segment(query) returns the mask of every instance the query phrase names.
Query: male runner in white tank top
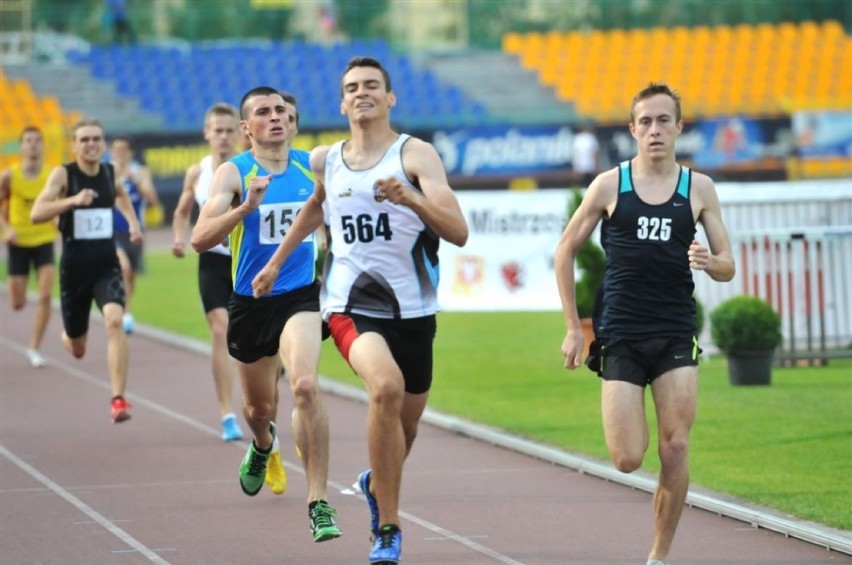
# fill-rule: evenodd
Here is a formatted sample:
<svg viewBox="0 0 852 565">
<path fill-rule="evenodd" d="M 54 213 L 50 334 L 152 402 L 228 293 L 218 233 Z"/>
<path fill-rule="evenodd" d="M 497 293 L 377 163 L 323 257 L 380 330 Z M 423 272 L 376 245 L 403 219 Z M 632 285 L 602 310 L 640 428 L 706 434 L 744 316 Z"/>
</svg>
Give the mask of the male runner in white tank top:
<svg viewBox="0 0 852 565">
<path fill-rule="evenodd" d="M 235 370 L 227 350 L 226 335 L 228 323 L 227 304 L 233 289 L 231 270 L 231 253 L 224 241 L 199 255 L 198 276 L 199 290 L 208 325 L 211 332 L 211 365 L 222 425 L 222 441 L 237 441 L 243 437 L 234 409 L 233 400 L 233 387 Z M 174 236 L 172 251 L 176 258 L 184 257 L 191 212 L 196 202 L 200 210 L 206 201 L 213 174 L 218 166 L 237 154 L 237 145 L 242 134 L 239 125 L 239 112 L 235 107 L 224 103 L 217 103 L 208 110 L 205 117 L 204 136 L 210 147 L 210 154 L 187 169 L 181 194 L 173 215 L 172 225 Z"/>
<path fill-rule="evenodd" d="M 342 355 L 363 381 L 369 395 L 367 430 L 370 469 L 359 475 L 359 483 L 369 504 L 374 545 L 369 557 L 371 563 L 399 563 L 402 540 L 398 507 L 403 464 L 412 447 L 431 384 L 433 344 L 437 306 L 438 262 L 437 252 L 439 238 L 462 247 L 468 239 L 468 227 L 435 148 L 421 140 L 394 132 L 390 125 L 390 111 L 396 101 L 387 71 L 374 58 L 353 58 L 343 75 L 341 112 L 349 118 L 352 139 L 330 146 L 317 147 L 311 154 L 311 166 L 316 178 L 316 188 L 273 256 L 252 282 L 255 296 L 267 295 L 283 262 L 300 242 L 324 222 L 323 205 L 331 234 L 321 297 L 321 310 Z"/>
</svg>

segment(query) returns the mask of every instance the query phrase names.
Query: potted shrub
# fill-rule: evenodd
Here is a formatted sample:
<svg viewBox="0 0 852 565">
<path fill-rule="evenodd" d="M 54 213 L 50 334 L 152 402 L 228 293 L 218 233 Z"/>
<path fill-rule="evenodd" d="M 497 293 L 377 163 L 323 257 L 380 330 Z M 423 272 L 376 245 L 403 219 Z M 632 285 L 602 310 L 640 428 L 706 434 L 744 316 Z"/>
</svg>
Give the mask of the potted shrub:
<svg viewBox="0 0 852 565">
<path fill-rule="evenodd" d="M 730 383 L 734 385 L 767 385 L 771 383 L 771 373 L 775 349 L 781 344 L 782 338 L 780 317 L 766 301 L 757 297 L 743 295 L 726 300 L 717 306 L 710 314 L 711 329 L 711 339 L 727 356 Z"/>
<path fill-rule="evenodd" d="M 594 330 L 592 322 L 597 293 L 603 282 L 606 260 L 604 250 L 594 241 L 590 238 L 578 251 L 575 262 L 578 275 L 575 285 L 575 300 L 579 316 L 583 325 L 585 340 L 584 359 L 588 354 L 588 348 L 594 338 Z M 568 218 L 572 216 L 582 201 L 583 195 L 582 190 L 574 189 L 569 205 Z"/>
</svg>

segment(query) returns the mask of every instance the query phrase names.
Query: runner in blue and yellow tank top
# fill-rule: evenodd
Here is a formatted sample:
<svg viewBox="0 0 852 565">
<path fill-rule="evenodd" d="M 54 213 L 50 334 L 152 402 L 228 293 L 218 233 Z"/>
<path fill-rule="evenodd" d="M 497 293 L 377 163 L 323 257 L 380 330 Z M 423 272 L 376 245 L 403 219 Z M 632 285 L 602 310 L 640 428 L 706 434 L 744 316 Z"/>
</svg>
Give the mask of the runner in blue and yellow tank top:
<svg viewBox="0 0 852 565">
<path fill-rule="evenodd" d="M 36 273 L 38 292 L 38 298 L 33 329 L 26 355 L 31 366 L 35 368 L 44 366 L 46 362 L 39 350 L 49 319 L 51 310 L 51 293 L 55 275 L 54 260 L 54 243 L 58 234 L 55 222 L 34 223 L 30 219 L 31 210 L 36 198 L 46 183 L 51 168 L 44 166 L 44 142 L 42 133 L 38 128 L 31 126 L 24 129 L 20 137 L 21 151 L 21 161 L 0 174 L 0 202 L 5 210 L 0 211 L 0 230 L 8 247 L 8 265 L 9 297 L 14 310 L 22 310 L 26 302 L 26 288 L 31 267 Z"/>
<path fill-rule="evenodd" d="M 240 486 L 247 495 L 256 495 L 263 487 L 267 465 L 276 440 L 276 428 L 273 421 L 280 348 L 281 362 L 287 367 L 295 411 L 292 424 L 298 450 L 302 455 L 308 483 L 308 512 L 314 541 L 320 542 L 340 537 L 341 531 L 333 520 L 336 512 L 327 502 L 328 449 L 328 421 L 318 388 L 317 371 L 321 341 L 321 321 L 319 313 L 319 286 L 316 279 L 314 234 L 299 244 L 295 253 L 283 266 L 273 285 L 270 297 L 254 298 L 251 283 L 275 251 L 307 200 L 313 193 L 314 184 L 308 164 L 308 154 L 290 149 L 296 119 L 294 105 L 286 101 L 282 93 L 270 87 L 257 87 L 245 94 L 240 105 L 241 127 L 251 140 L 251 149 L 222 164 L 215 172 L 207 199 L 192 233 L 191 242 L 196 251 L 206 251 L 230 237 L 234 291 L 228 306 L 229 319 L 227 337 L 229 354 L 235 358 L 244 393 L 246 421 L 254 437 L 240 467 Z"/>
<path fill-rule="evenodd" d="M 313 192 L 313 178 L 307 160 L 308 154 L 302 150 L 289 149 L 289 166 L 282 174 L 271 174 L 248 150 L 230 160 L 238 168 L 242 184 L 242 199 L 244 200 L 252 178 L 270 176 L 269 186 L 260 206 L 237 224 L 230 236 L 232 255 L 232 269 L 235 293 L 242 296 L 252 296 L 251 282 L 270 257 L 307 199 Z M 271 294 L 276 295 L 292 291 L 313 283 L 316 278 L 314 263 L 315 250 L 313 235 L 305 239 L 282 269 Z"/>
</svg>

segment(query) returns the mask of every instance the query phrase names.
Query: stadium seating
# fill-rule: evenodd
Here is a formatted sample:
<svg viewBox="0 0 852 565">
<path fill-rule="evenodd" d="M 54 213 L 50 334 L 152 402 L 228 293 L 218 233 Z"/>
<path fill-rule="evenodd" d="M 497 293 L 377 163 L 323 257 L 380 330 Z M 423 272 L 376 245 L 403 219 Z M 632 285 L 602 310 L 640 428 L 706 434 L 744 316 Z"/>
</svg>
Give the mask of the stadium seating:
<svg viewBox="0 0 852 565">
<path fill-rule="evenodd" d="M 666 81 L 684 96 L 686 117 L 735 114 L 772 115 L 798 110 L 819 109 L 852 109 L 852 40 L 837 21 L 813 22 L 751 25 L 686 27 L 505 34 L 502 43 L 503 52 L 516 56 L 523 67 L 537 72 L 541 83 L 554 89 L 559 99 L 574 103 L 578 113 L 601 122 L 624 120 L 630 95 L 651 81 Z"/>
<path fill-rule="evenodd" d="M 355 55 L 369 55 L 381 60 L 390 73 L 399 101 L 393 116 L 409 128 L 460 125 L 480 119 L 487 112 L 482 105 L 469 99 L 456 88 L 443 84 L 430 72 L 417 69 L 409 58 L 392 52 L 386 42 L 358 40 L 349 43 L 325 46 L 294 42 L 243 43 L 230 41 L 199 44 L 184 48 L 150 45 L 93 47 L 87 52 L 73 52 L 68 55 L 72 62 L 88 66 L 93 77 L 114 82 L 119 93 L 139 100 L 142 109 L 162 114 L 170 130 L 196 130 L 200 117 L 213 102 L 225 101 L 237 105 L 245 91 L 254 86 L 266 84 L 289 91 L 298 98 L 302 126 L 322 128 L 345 127 L 346 123 L 339 111 L 340 91 L 338 80 L 349 59 Z"/>
<path fill-rule="evenodd" d="M 57 98 L 53 96 L 37 96 L 27 80 L 10 80 L 0 67 L 0 132 L 0 143 L 4 146 L 17 144 L 23 127 L 32 125 L 40 127 L 45 137 L 45 161 L 54 164 L 66 160 L 68 148 L 66 127 L 81 117 L 76 113 L 63 111 Z M 5 168 L 18 159 L 17 152 L 2 151 L 0 155 L 0 169 Z"/>
</svg>

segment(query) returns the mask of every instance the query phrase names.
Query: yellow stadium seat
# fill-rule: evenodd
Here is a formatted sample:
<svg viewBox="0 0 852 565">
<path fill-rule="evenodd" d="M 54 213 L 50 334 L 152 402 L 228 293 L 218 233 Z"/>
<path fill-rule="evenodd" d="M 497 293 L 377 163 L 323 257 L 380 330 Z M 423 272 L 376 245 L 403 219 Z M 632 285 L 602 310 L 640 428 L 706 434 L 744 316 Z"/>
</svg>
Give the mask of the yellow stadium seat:
<svg viewBox="0 0 852 565">
<path fill-rule="evenodd" d="M 561 38 L 562 59 L 549 57 L 542 66 L 541 79 L 553 85 L 560 99 L 574 101 L 578 112 L 584 115 L 620 118 L 618 107 L 625 105 L 622 93 L 644 87 L 650 81 L 665 81 L 678 90 L 697 115 L 712 116 L 718 112 L 769 115 L 809 108 L 852 108 L 852 41 L 837 21 L 817 24 L 813 22 L 708 27 L 704 26 L 643 29 L 617 29 L 606 32 L 566 32 Z M 556 39 L 551 39 L 551 49 L 555 49 Z"/>
<path fill-rule="evenodd" d="M 832 39 L 843 38 L 845 34 L 842 25 L 837 21 L 833 20 L 829 20 L 822 23 L 822 31 L 824 39 Z"/>
<path fill-rule="evenodd" d="M 502 39 L 502 50 L 508 54 L 519 55 L 523 50 L 524 44 L 524 40 L 521 34 L 511 32 L 504 35 Z"/>
</svg>

